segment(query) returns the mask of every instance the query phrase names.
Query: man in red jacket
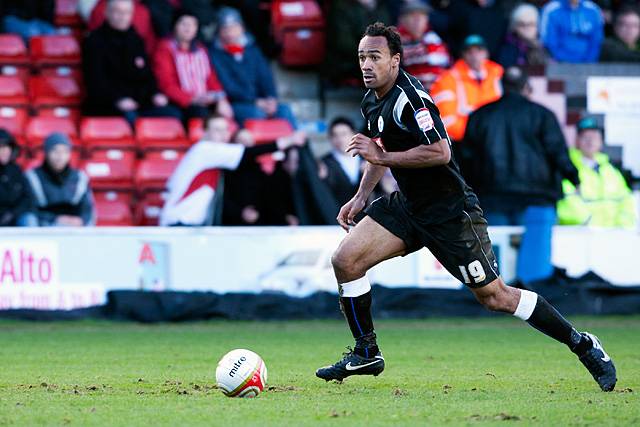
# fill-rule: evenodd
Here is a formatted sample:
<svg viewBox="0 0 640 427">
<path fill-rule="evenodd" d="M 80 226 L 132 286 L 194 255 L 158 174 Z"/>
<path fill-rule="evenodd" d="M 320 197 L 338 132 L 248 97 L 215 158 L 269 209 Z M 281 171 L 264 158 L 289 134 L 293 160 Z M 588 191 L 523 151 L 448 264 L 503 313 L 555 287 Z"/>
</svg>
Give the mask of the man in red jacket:
<svg viewBox="0 0 640 427">
<path fill-rule="evenodd" d="M 174 17 L 174 35 L 160 42 L 154 58 L 154 70 L 158 83 L 159 88 L 170 100 L 174 104 L 181 108 L 185 121 L 194 117 L 207 118 L 210 113 L 210 109 L 227 118 L 233 118 L 233 112 L 215 72 L 211 66 L 207 51 L 201 43 L 196 40 L 198 29 L 198 20 L 194 13 L 184 10 L 179 10 Z"/>
</svg>

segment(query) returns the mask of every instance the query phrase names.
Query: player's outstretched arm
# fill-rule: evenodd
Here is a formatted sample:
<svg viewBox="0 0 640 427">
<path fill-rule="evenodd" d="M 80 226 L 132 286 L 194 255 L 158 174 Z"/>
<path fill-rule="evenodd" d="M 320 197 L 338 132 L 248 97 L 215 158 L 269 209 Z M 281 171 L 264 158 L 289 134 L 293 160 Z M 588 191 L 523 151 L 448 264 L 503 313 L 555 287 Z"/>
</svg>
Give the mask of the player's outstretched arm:
<svg viewBox="0 0 640 427">
<path fill-rule="evenodd" d="M 363 209 L 369 196 L 386 171 L 387 167 L 367 163 L 359 188 L 354 197 L 350 200 L 341 208 L 337 218 L 337 220 L 341 227 L 347 231 L 349 230 L 349 226 L 355 225 L 354 217 Z"/>
</svg>

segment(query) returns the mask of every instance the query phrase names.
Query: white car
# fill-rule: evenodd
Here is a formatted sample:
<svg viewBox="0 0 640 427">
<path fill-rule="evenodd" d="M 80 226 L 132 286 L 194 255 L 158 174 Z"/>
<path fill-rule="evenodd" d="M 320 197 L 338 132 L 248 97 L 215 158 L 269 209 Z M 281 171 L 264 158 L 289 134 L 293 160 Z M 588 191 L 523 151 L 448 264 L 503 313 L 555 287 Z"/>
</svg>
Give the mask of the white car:
<svg viewBox="0 0 640 427">
<path fill-rule="evenodd" d="M 306 249 L 292 252 L 277 264 L 275 268 L 263 274 L 258 279 L 263 292 L 270 292 L 285 293 L 292 296 L 304 297 L 319 291 L 337 292 L 337 286 L 330 260 L 332 251 L 324 249 Z"/>
</svg>

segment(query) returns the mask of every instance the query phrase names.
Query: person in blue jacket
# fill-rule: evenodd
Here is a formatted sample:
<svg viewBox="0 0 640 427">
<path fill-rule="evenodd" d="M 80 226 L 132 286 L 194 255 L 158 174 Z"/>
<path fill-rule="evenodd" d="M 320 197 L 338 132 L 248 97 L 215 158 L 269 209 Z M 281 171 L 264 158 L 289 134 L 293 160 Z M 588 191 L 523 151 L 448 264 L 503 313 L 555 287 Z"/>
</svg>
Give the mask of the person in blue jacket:
<svg viewBox="0 0 640 427">
<path fill-rule="evenodd" d="M 242 126 L 246 119 L 255 118 L 259 119 L 276 117 L 287 119 L 296 128 L 295 119 L 289 107 L 278 102 L 275 83 L 269 64 L 250 34 L 246 32 L 241 16 L 237 10 L 229 7 L 222 7 L 218 14 L 218 34 L 210 51 L 210 57 L 220 81 L 231 103 L 236 120 Z"/>
<path fill-rule="evenodd" d="M 600 54 L 600 48 L 603 38 L 603 28 L 604 24 L 601 10 L 592 0 L 552 0 L 543 8 L 540 29 L 542 41 L 555 61 L 573 63 L 584 63 L 597 62 Z"/>
</svg>

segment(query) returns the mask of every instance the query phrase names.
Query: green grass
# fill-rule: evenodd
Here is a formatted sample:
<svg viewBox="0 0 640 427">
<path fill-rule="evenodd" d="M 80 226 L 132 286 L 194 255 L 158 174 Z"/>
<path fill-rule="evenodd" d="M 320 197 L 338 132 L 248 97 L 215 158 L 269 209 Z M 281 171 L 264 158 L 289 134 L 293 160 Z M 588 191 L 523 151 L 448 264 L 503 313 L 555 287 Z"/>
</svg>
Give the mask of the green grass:
<svg viewBox="0 0 640 427">
<path fill-rule="evenodd" d="M 343 346 L 351 342 L 347 327 L 339 321 L 288 322 L 214 322 L 150 325 L 103 322 L 33 323 L 0 321 L 0 425 L 157 426 L 287 425 L 294 426 L 322 424 L 363 426 L 386 425 L 595 425 L 640 425 L 640 318 L 636 317 L 574 319 L 578 327 L 597 333 L 618 366 L 619 382 L 615 393 L 601 393 L 589 375 L 568 350 L 513 318 L 474 320 L 378 321 L 377 330 L 387 361 L 387 370 L 378 378 L 352 377 L 340 384 L 323 382 L 314 377 L 314 368 L 336 360 Z M 229 399 L 213 386 L 216 362 L 225 351 L 240 347 L 250 348 L 262 355 L 269 369 L 269 390 L 256 399 Z"/>
</svg>

